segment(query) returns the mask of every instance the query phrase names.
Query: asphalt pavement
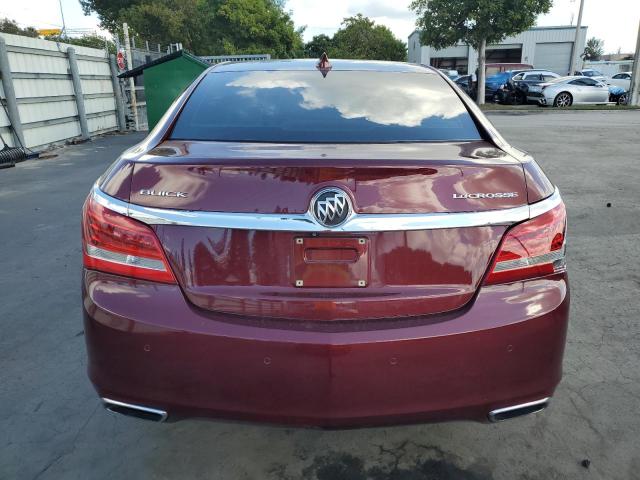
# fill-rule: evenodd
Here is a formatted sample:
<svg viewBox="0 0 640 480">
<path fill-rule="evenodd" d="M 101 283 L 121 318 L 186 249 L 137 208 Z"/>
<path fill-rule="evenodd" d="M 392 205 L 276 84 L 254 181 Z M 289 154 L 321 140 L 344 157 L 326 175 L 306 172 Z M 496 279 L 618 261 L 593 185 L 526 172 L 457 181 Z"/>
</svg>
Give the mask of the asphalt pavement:
<svg viewBox="0 0 640 480">
<path fill-rule="evenodd" d="M 601 479 L 624 480 L 640 478 L 640 174 L 640 111 L 578 111 L 563 113 L 490 114 L 490 119 L 510 142 L 531 152 L 561 190 L 569 211 L 569 264 L 572 293 L 571 321 L 564 366 L 565 376 L 547 412 L 492 425 L 465 422 L 340 431 L 289 428 L 193 419 L 170 424 L 156 424 L 115 415 L 103 410 L 85 374 L 86 360 L 80 301 L 80 209 L 91 184 L 124 149 L 142 138 L 142 134 L 110 135 L 60 150 L 54 159 L 28 161 L 0 172 L 0 479 L 102 479 L 125 478 L 164 479 L 259 479 L 378 480 Z"/>
</svg>

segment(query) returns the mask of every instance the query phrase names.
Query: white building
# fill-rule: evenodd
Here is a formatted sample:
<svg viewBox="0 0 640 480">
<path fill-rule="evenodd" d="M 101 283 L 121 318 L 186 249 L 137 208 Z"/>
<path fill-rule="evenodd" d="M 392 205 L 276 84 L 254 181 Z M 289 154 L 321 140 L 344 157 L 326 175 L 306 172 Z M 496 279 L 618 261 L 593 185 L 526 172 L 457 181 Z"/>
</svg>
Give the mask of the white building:
<svg viewBox="0 0 640 480">
<path fill-rule="evenodd" d="M 586 61 L 583 68 L 589 68 L 594 69 L 599 71 L 606 76 L 610 77 L 618 73 L 627 72 L 631 72 L 633 68 L 633 60 L 601 60 L 597 61 Z"/>
<path fill-rule="evenodd" d="M 508 37 L 499 44 L 487 46 L 486 59 L 487 63 L 521 63 L 530 64 L 537 68 L 549 70 L 563 75 L 568 74 L 575 35 L 575 26 L 552 26 L 550 27 L 535 27 L 512 37 Z M 460 44 L 440 50 L 420 44 L 420 32 L 416 30 L 408 38 L 408 62 L 430 65 L 439 68 L 455 70 L 462 74 L 475 72 L 477 65 L 477 51 L 465 44 Z M 587 27 L 582 26 L 578 40 L 577 51 L 582 54 L 586 43 Z M 581 67 L 581 60 L 578 60 L 577 68 Z"/>
</svg>

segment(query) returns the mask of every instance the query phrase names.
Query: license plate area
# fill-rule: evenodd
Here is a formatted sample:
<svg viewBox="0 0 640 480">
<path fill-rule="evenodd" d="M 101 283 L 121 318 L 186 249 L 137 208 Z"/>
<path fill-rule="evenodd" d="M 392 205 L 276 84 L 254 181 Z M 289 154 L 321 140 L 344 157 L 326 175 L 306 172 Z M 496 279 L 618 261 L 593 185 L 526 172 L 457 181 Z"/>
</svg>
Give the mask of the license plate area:
<svg viewBox="0 0 640 480">
<path fill-rule="evenodd" d="M 369 240 L 365 237 L 352 238 L 338 237 L 295 237 L 293 248 L 293 284 L 299 288 L 359 288 L 366 287 L 369 282 Z"/>
</svg>

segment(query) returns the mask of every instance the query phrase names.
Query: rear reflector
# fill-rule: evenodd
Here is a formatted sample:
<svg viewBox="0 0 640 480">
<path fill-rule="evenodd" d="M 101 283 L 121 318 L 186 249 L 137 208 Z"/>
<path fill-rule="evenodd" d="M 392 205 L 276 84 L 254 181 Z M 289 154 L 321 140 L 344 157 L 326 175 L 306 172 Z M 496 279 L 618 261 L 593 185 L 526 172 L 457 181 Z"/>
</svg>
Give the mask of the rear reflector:
<svg viewBox="0 0 640 480">
<path fill-rule="evenodd" d="M 142 279 L 166 283 L 177 283 L 169 266 L 161 246 L 153 230 L 144 224 L 108 209 L 99 204 L 89 196 L 83 208 L 82 232 L 83 240 L 83 263 L 86 268 Z"/>
<path fill-rule="evenodd" d="M 516 225 L 507 232 L 500 246 L 489 273 L 484 283 L 487 285 L 507 283 L 544 276 L 565 270 L 566 226 L 566 213 L 564 203 L 545 213 L 523 223 Z"/>
</svg>

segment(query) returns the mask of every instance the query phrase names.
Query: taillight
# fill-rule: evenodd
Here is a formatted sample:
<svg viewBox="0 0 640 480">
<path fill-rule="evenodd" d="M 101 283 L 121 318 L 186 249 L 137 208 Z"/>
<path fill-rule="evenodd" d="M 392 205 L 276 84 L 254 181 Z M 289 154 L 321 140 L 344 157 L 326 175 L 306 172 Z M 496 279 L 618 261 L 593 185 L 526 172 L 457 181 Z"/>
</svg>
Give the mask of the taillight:
<svg viewBox="0 0 640 480">
<path fill-rule="evenodd" d="M 566 222 L 566 211 L 563 203 L 545 213 L 523 223 L 519 224 L 507 231 L 485 282 L 487 285 L 507 283 L 544 276 L 565 270 Z"/>
<path fill-rule="evenodd" d="M 135 278 L 167 283 L 177 283 L 169 266 L 161 246 L 153 230 L 146 225 L 102 206 L 89 196 L 83 208 L 82 230 L 83 244 L 83 263 L 86 268 Z"/>
</svg>

